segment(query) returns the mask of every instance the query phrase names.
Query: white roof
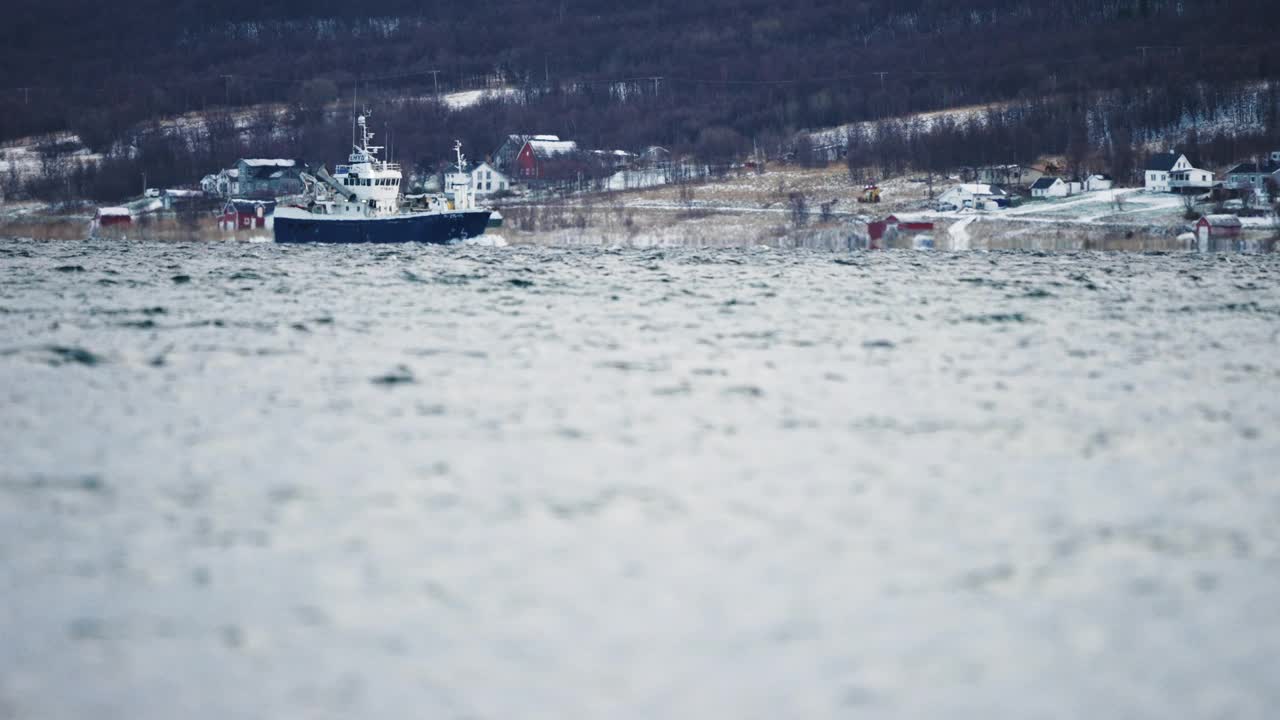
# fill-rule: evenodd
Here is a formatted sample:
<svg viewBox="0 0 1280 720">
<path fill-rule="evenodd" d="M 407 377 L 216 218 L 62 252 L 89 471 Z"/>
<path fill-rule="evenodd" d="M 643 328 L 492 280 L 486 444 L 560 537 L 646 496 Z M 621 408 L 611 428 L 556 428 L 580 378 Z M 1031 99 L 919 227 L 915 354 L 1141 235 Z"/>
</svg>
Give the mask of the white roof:
<svg viewBox="0 0 1280 720">
<path fill-rule="evenodd" d="M 534 139 L 529 141 L 530 145 L 535 152 L 544 156 L 551 156 L 575 152 L 578 150 L 576 142 L 572 141 L 550 141 Z"/>
<path fill-rule="evenodd" d="M 112 207 L 100 207 L 97 212 L 100 217 L 129 217 L 131 214 L 129 208 L 114 206 Z"/>
<path fill-rule="evenodd" d="M 560 141 L 560 138 L 556 135 L 534 135 L 531 139 L 532 140 L 554 142 Z"/>
<path fill-rule="evenodd" d="M 1234 215 L 1216 214 L 1213 214 L 1203 217 L 1210 225 L 1230 227 L 1237 227 L 1242 225 L 1240 218 Z"/>
<path fill-rule="evenodd" d="M 296 163 L 294 160 L 280 159 L 242 159 L 241 162 L 250 167 L 278 167 L 285 168 L 294 167 Z"/>
<path fill-rule="evenodd" d="M 969 184 L 961 184 L 953 187 L 951 190 L 958 190 L 965 193 L 976 195 L 1004 195 L 1003 191 L 988 184 L 979 184 L 971 183 Z"/>
</svg>

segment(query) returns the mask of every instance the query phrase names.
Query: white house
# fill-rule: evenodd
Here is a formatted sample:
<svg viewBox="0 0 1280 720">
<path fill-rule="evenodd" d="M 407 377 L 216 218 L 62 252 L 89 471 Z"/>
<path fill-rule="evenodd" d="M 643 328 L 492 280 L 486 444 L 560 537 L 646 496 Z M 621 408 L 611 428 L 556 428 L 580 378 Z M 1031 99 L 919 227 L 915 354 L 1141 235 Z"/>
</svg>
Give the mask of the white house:
<svg viewBox="0 0 1280 720">
<path fill-rule="evenodd" d="M 207 176 L 201 180 L 201 188 L 207 195 L 228 198 L 240 194 L 239 172 L 238 168 L 223 169 L 216 175 Z"/>
<path fill-rule="evenodd" d="M 996 186 L 985 184 L 968 183 L 953 186 L 939 196 L 937 203 L 939 207 L 952 206 L 957 209 L 966 208 L 982 209 L 1007 204 L 1008 196 L 1004 190 Z"/>
<path fill-rule="evenodd" d="M 1093 174 L 1086 179 L 1084 186 L 1086 191 L 1093 192 L 1113 189 L 1114 183 L 1112 177 L 1105 174 Z"/>
<path fill-rule="evenodd" d="M 1031 193 L 1033 197 L 1044 198 L 1066 197 L 1071 195 L 1071 185 L 1057 177 L 1042 177 L 1031 185 Z"/>
<path fill-rule="evenodd" d="M 1188 168 L 1170 173 L 1170 189 L 1174 192 L 1182 192 L 1211 189 L 1215 183 L 1215 177 L 1212 171 L 1194 168 Z"/>
<path fill-rule="evenodd" d="M 1162 153 L 1151 156 L 1148 160 L 1145 170 L 1144 186 L 1147 192 L 1169 192 L 1173 189 L 1171 174 L 1177 172 L 1195 169 L 1184 154 L 1174 152 L 1172 153 Z"/>
<path fill-rule="evenodd" d="M 477 196 L 485 196 L 510 189 L 510 181 L 508 177 L 487 162 L 483 162 L 469 170 L 470 184 Z"/>
</svg>

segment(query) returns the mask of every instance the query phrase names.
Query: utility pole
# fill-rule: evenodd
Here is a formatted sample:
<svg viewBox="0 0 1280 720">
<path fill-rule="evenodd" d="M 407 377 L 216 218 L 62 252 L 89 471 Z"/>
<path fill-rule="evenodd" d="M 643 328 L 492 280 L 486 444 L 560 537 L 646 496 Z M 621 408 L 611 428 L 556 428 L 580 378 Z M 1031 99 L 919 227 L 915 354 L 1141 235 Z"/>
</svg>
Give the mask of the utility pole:
<svg viewBox="0 0 1280 720">
<path fill-rule="evenodd" d="M 24 104 L 29 106 L 29 92 L 31 88 L 27 87 L 22 87 L 24 88 L 20 88 L 24 94 Z"/>
<path fill-rule="evenodd" d="M 230 84 L 230 79 L 234 76 L 229 74 L 224 74 L 221 76 L 224 80 L 225 98 L 225 104 L 230 107 L 230 92 L 229 88 Z"/>
<path fill-rule="evenodd" d="M 885 86 L 885 76 L 890 73 L 883 71 L 878 72 L 872 72 L 871 74 L 880 76 L 879 77 L 882 90 L 884 90 Z"/>
<path fill-rule="evenodd" d="M 440 100 L 440 95 L 438 81 L 439 70 L 434 69 L 432 70 L 426 71 L 433 75 L 434 87 L 435 91 L 435 95 L 437 102 Z"/>
</svg>

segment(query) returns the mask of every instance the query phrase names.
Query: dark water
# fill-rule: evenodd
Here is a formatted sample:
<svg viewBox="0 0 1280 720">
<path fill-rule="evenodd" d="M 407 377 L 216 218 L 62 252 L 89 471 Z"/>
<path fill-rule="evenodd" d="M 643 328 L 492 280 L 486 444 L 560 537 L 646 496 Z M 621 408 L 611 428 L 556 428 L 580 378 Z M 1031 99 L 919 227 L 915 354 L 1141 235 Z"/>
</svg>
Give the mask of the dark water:
<svg viewBox="0 0 1280 720">
<path fill-rule="evenodd" d="M 1280 712 L 1280 256 L 722 252 L 50 243 L 0 241 L 0 718 L 826 718 L 830 717 L 1273 718 Z"/>
</svg>

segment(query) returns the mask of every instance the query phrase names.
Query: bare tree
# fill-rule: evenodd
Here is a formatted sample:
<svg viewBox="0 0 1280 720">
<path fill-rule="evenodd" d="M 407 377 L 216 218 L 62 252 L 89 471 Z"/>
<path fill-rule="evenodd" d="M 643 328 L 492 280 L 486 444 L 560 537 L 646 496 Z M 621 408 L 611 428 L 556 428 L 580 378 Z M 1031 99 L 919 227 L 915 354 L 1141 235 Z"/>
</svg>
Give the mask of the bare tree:
<svg viewBox="0 0 1280 720">
<path fill-rule="evenodd" d="M 825 223 L 830 222 L 833 218 L 833 214 L 834 206 L 839 202 L 839 198 L 834 198 L 827 202 L 820 204 L 820 222 Z"/>
<path fill-rule="evenodd" d="M 789 196 L 789 203 L 791 220 L 794 226 L 798 228 L 806 225 L 808 220 L 808 203 L 806 197 L 802 192 L 792 192 Z"/>
<path fill-rule="evenodd" d="M 691 183 L 687 182 L 683 182 L 678 185 L 677 195 L 679 203 L 682 208 L 685 215 L 692 215 L 695 207 L 696 199 L 695 190 Z"/>
<path fill-rule="evenodd" d="M 1184 209 L 1184 218 L 1188 220 L 1197 220 L 1201 215 L 1195 210 L 1195 196 L 1192 194 L 1184 194 L 1182 198 Z"/>
</svg>

